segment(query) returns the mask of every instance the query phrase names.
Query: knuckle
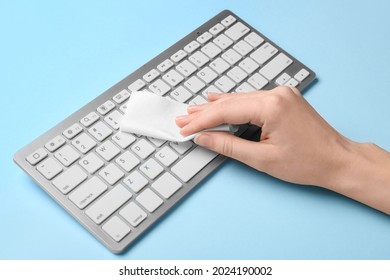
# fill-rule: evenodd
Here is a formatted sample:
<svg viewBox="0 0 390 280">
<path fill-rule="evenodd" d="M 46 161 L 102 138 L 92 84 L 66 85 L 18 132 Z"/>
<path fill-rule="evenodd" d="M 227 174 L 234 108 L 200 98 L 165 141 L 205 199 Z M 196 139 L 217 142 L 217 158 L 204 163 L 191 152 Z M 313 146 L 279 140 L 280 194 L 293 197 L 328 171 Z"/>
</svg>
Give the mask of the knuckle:
<svg viewBox="0 0 390 280">
<path fill-rule="evenodd" d="M 283 95 L 275 94 L 273 95 L 269 95 L 267 99 L 267 107 L 272 111 L 279 111 L 283 110 L 286 104 L 286 101 L 284 96 Z"/>
<path fill-rule="evenodd" d="M 288 109 L 297 97 L 297 96 L 291 88 L 287 87 L 279 87 L 277 91 L 272 94 L 267 95 L 267 108 L 273 113 L 279 113 L 284 111 Z"/>
<path fill-rule="evenodd" d="M 221 142 L 220 145 L 220 149 L 221 153 L 228 156 L 232 156 L 234 154 L 233 147 L 232 139 L 228 137 L 224 137 Z"/>
<path fill-rule="evenodd" d="M 290 87 L 284 86 L 280 86 L 276 88 L 276 91 L 280 93 L 281 94 L 289 95 L 293 93 L 293 89 Z"/>
</svg>

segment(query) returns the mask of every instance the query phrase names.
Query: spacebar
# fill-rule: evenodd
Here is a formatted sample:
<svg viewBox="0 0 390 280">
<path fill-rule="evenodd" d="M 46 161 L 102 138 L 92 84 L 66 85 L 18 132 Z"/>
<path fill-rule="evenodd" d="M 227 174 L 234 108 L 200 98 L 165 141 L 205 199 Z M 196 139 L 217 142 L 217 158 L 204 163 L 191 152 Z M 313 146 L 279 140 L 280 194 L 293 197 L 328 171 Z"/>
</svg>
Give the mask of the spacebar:
<svg viewBox="0 0 390 280">
<path fill-rule="evenodd" d="M 199 146 L 198 146 L 188 154 L 172 167 L 172 172 L 178 176 L 182 181 L 187 182 L 201 170 L 218 155 L 217 153 L 210 151 Z"/>
</svg>

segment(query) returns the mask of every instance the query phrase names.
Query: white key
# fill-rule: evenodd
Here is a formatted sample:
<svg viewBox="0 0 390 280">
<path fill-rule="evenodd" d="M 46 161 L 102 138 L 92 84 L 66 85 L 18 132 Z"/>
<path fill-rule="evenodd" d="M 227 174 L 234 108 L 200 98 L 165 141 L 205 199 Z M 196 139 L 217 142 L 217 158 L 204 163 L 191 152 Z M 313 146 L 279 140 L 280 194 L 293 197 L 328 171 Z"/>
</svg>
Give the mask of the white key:
<svg viewBox="0 0 390 280">
<path fill-rule="evenodd" d="M 136 193 L 138 192 L 144 187 L 148 184 L 148 180 L 139 172 L 137 171 L 135 171 L 125 178 L 123 182 L 129 187 Z"/>
<path fill-rule="evenodd" d="M 284 85 L 287 81 L 291 79 L 291 76 L 286 73 L 283 73 L 283 74 L 279 76 L 276 80 L 276 84 L 280 86 Z"/>
<path fill-rule="evenodd" d="M 200 45 L 197 41 L 193 41 L 189 43 L 184 47 L 184 49 L 187 53 L 191 53 L 193 52 L 200 47 Z"/>
<path fill-rule="evenodd" d="M 181 82 L 184 78 L 178 72 L 174 70 L 170 70 L 168 73 L 163 76 L 163 79 L 168 82 L 171 86 L 175 86 Z"/>
<path fill-rule="evenodd" d="M 165 60 L 157 66 L 157 69 L 162 72 L 164 72 L 171 68 L 174 64 L 170 59 L 167 59 Z"/>
<path fill-rule="evenodd" d="M 116 103 L 120 104 L 122 103 L 130 97 L 130 93 L 126 90 L 125 89 L 121 91 L 114 96 L 113 99 Z"/>
<path fill-rule="evenodd" d="M 171 56 L 171 60 L 175 62 L 179 62 L 180 61 L 185 57 L 187 56 L 187 54 L 184 50 L 180 50 L 178 51 L 173 55 Z"/>
<path fill-rule="evenodd" d="M 255 91 L 255 88 L 254 88 L 246 82 L 243 83 L 239 86 L 237 87 L 235 91 L 239 93 L 240 92 L 250 92 Z"/>
<path fill-rule="evenodd" d="M 107 186 L 102 180 L 95 176 L 94 176 L 75 190 L 69 197 L 69 198 L 78 208 L 83 209 L 87 206 L 104 192 L 107 190 Z"/>
<path fill-rule="evenodd" d="M 121 110 L 119 111 L 123 111 L 121 112 L 126 113 L 127 107 L 127 101 L 125 104 L 121 105 L 119 109 Z"/>
<path fill-rule="evenodd" d="M 213 58 L 217 56 L 217 55 L 221 53 L 221 49 L 213 43 L 211 42 L 205 45 L 205 46 L 201 48 L 201 51 L 207 55 L 208 57 Z"/>
<path fill-rule="evenodd" d="M 96 152 L 101 156 L 107 161 L 109 161 L 114 158 L 114 157 L 120 153 L 120 149 L 116 146 L 109 140 L 108 140 L 105 142 L 96 149 Z"/>
<path fill-rule="evenodd" d="M 163 200 L 154 193 L 151 189 L 147 188 L 136 198 L 137 202 L 138 202 L 147 210 L 152 213 L 153 212 L 160 206 L 163 204 Z"/>
<path fill-rule="evenodd" d="M 226 27 L 227 27 L 234 23 L 236 20 L 236 18 L 234 16 L 230 15 L 223 20 L 220 22 Z"/>
<path fill-rule="evenodd" d="M 110 100 L 107 101 L 98 107 L 97 110 L 101 115 L 105 115 L 109 112 L 115 108 L 115 104 Z"/>
<path fill-rule="evenodd" d="M 208 95 L 209 91 L 211 93 L 222 93 L 222 91 L 213 85 L 212 85 L 208 87 L 203 91 L 202 90 L 202 94 L 206 99 L 207 101 L 208 99 Z"/>
<path fill-rule="evenodd" d="M 227 70 L 230 66 L 226 61 L 219 57 L 212 62 L 211 62 L 209 66 L 218 73 L 221 74 Z"/>
<path fill-rule="evenodd" d="M 113 185 L 120 179 L 124 176 L 124 174 L 115 164 L 111 163 L 108 165 L 99 172 L 99 174 L 105 181 L 111 185 Z"/>
<path fill-rule="evenodd" d="M 222 58 L 232 65 L 233 65 L 237 62 L 242 58 L 237 52 L 232 49 L 230 49 L 221 55 Z"/>
<path fill-rule="evenodd" d="M 103 166 L 104 166 L 104 163 L 94 152 L 90 153 L 80 160 L 79 163 L 83 168 L 91 174 L 95 173 L 95 172 Z"/>
<path fill-rule="evenodd" d="M 196 93 L 200 91 L 204 86 L 205 88 L 205 84 L 198 78 L 194 76 L 185 81 L 184 84 L 185 86 L 194 93 Z"/>
<path fill-rule="evenodd" d="M 294 62 L 293 61 L 283 53 L 280 53 L 268 63 L 261 69 L 260 69 L 259 73 L 269 80 L 273 79 L 278 75 L 285 69 L 290 65 Z"/>
<path fill-rule="evenodd" d="M 167 141 L 163 140 L 150 137 L 147 137 L 147 139 L 157 147 L 160 147 Z"/>
<path fill-rule="evenodd" d="M 143 79 L 139 79 L 137 80 L 128 86 L 128 89 L 131 91 L 137 91 L 141 89 L 146 85 L 145 81 L 141 80 Z"/>
<path fill-rule="evenodd" d="M 151 154 L 155 151 L 155 149 L 149 142 L 144 139 L 142 139 L 140 140 L 132 146 L 131 145 L 131 150 L 136 154 L 143 159 L 145 159 Z"/>
<path fill-rule="evenodd" d="M 187 60 L 185 60 L 179 64 L 176 68 L 178 71 L 186 77 L 187 77 L 196 71 L 197 69 L 194 65 Z"/>
<path fill-rule="evenodd" d="M 229 37 L 234 41 L 236 41 L 249 32 L 250 30 L 249 28 L 240 22 L 237 22 L 231 27 L 229 29 L 225 31 L 225 34 Z"/>
<path fill-rule="evenodd" d="M 182 187 L 182 183 L 180 182 L 173 176 L 169 173 L 165 173 L 159 178 L 151 185 L 158 193 L 166 199 L 168 199 Z"/>
<path fill-rule="evenodd" d="M 150 82 L 152 81 L 160 75 L 160 73 L 155 69 L 153 69 L 151 70 L 143 76 L 143 78 L 146 82 Z"/>
<path fill-rule="evenodd" d="M 180 154 L 184 154 L 187 151 L 192 147 L 192 143 L 191 141 L 187 141 L 185 142 L 170 142 L 169 145 Z"/>
<path fill-rule="evenodd" d="M 53 178 L 63 170 L 62 166 L 56 161 L 53 158 L 49 158 L 45 160 L 37 165 L 37 169 L 45 178 L 49 180 Z"/>
<path fill-rule="evenodd" d="M 292 78 L 284 85 L 287 86 L 292 87 L 296 87 L 299 83 L 298 81 L 293 78 Z"/>
<path fill-rule="evenodd" d="M 102 122 L 100 121 L 95 124 L 95 125 L 91 127 L 88 131 L 91 135 L 99 141 L 102 141 L 112 134 L 112 130 L 106 125 Z"/>
<path fill-rule="evenodd" d="M 77 135 L 82 132 L 83 128 L 77 123 L 75 123 L 63 132 L 63 134 L 66 138 L 71 139 Z"/>
<path fill-rule="evenodd" d="M 92 148 L 96 146 L 96 142 L 88 135 L 86 133 L 82 133 L 81 135 L 76 138 L 72 141 L 72 145 L 76 147 L 80 152 L 84 154 L 91 150 Z"/>
<path fill-rule="evenodd" d="M 132 134 L 128 133 L 119 132 L 112 136 L 112 140 L 119 146 L 123 149 L 125 149 L 133 143 L 136 139 Z"/>
<path fill-rule="evenodd" d="M 230 79 L 226 76 L 222 76 L 222 77 L 218 79 L 215 83 L 215 85 L 219 88 L 224 92 L 228 92 L 236 86 L 236 84 Z"/>
<path fill-rule="evenodd" d="M 244 38 L 245 41 L 249 43 L 252 47 L 256 47 L 260 45 L 260 44 L 264 42 L 264 39 L 257 34 L 253 32 L 252 32 Z"/>
<path fill-rule="evenodd" d="M 80 156 L 71 146 L 67 145 L 66 145 L 55 153 L 54 156 L 66 167 L 70 165 L 77 160 Z"/>
<path fill-rule="evenodd" d="M 151 179 L 153 179 L 155 178 L 164 170 L 162 166 L 159 164 L 153 159 L 152 158 L 150 159 L 141 165 L 139 169 Z"/>
<path fill-rule="evenodd" d="M 78 165 L 74 165 L 67 170 L 63 173 L 58 176 L 52 181 L 53 185 L 59 189 L 63 194 L 67 194 L 82 182 L 87 179 L 87 176 L 83 170 Z"/>
<path fill-rule="evenodd" d="M 99 200 L 85 211 L 85 212 L 96 224 L 100 224 L 115 211 L 133 196 L 124 186 L 119 184 L 107 193 Z"/>
<path fill-rule="evenodd" d="M 109 235 L 117 242 L 118 242 L 123 239 L 126 235 L 130 233 L 131 231 L 130 227 L 118 217 L 114 216 L 103 225 L 102 228 L 105 232 Z"/>
<path fill-rule="evenodd" d="M 278 52 L 278 50 L 273 46 L 269 43 L 267 42 L 261 46 L 250 55 L 250 57 L 254 59 L 257 63 L 262 64 L 263 64 Z"/>
<path fill-rule="evenodd" d="M 225 27 L 221 24 L 219 23 L 217 24 L 210 29 L 209 31 L 212 35 L 216 35 L 223 31 Z"/>
<path fill-rule="evenodd" d="M 28 156 L 27 155 L 26 159 L 31 165 L 35 165 L 42 160 L 47 157 L 48 153 L 42 148 L 40 148 Z"/>
<path fill-rule="evenodd" d="M 233 46 L 234 51 L 235 50 L 243 56 L 247 55 L 247 54 L 253 50 L 253 47 L 243 40 L 242 40 L 237 43 L 237 44 Z"/>
<path fill-rule="evenodd" d="M 239 63 L 239 66 L 248 73 L 250 74 L 254 72 L 259 66 L 254 60 L 248 57 Z"/>
<path fill-rule="evenodd" d="M 240 68 L 236 66 L 235 67 L 231 69 L 231 70 L 227 72 L 227 76 L 229 76 L 234 82 L 239 83 L 247 77 L 247 73 Z"/>
<path fill-rule="evenodd" d="M 222 34 L 220 35 L 212 41 L 223 50 L 224 50 L 233 44 L 233 41 L 226 36 L 227 35 Z"/>
<path fill-rule="evenodd" d="M 255 89 L 259 90 L 263 88 L 264 86 L 268 84 L 268 80 L 266 79 L 261 75 L 258 73 L 256 73 L 248 79 L 248 81 Z"/>
<path fill-rule="evenodd" d="M 127 172 L 129 172 L 140 163 L 140 160 L 133 154 L 129 151 L 126 151 L 122 154 L 115 160 L 117 164 L 121 167 Z"/>
<path fill-rule="evenodd" d="M 171 97 L 180 102 L 184 103 L 193 96 L 192 95 L 187 89 L 186 90 L 183 86 L 179 86 L 179 87 L 172 91 L 170 94 Z"/>
<path fill-rule="evenodd" d="M 187 182 L 193 177 L 209 163 L 219 154 L 203 148 L 198 146 L 188 154 L 173 166 L 171 170 L 175 174 L 179 177 L 182 181 Z"/>
<path fill-rule="evenodd" d="M 96 112 L 92 112 L 90 113 L 80 120 L 81 124 L 82 124 L 86 127 L 88 127 L 94 123 L 98 120 L 99 120 L 99 116 Z"/>
<path fill-rule="evenodd" d="M 58 135 L 47 143 L 46 142 L 45 147 L 48 151 L 53 152 L 66 143 L 66 141 L 62 136 Z"/>
<path fill-rule="evenodd" d="M 163 95 L 164 95 L 170 90 L 170 86 L 168 85 L 160 79 L 158 79 L 149 86 L 149 89 L 153 92 L 162 96 Z"/>
<path fill-rule="evenodd" d="M 120 127 L 120 123 L 121 123 L 124 116 L 118 110 L 114 110 L 104 118 L 104 121 L 112 127 L 113 129 L 118 130 Z"/>
<path fill-rule="evenodd" d="M 204 98 L 199 95 L 196 95 L 198 96 L 194 96 L 196 97 L 192 99 L 189 103 L 191 105 L 199 105 L 207 103 L 208 101 L 204 99 Z"/>
<path fill-rule="evenodd" d="M 197 76 L 202 79 L 205 83 L 209 83 L 218 77 L 218 75 L 210 68 L 206 66 L 197 73 Z"/>
<path fill-rule="evenodd" d="M 163 165 L 168 166 L 169 166 L 175 161 L 178 159 L 178 155 L 170 148 L 167 146 L 166 146 L 163 148 L 155 154 L 155 158 L 160 161 Z"/>
<path fill-rule="evenodd" d="M 209 32 L 205 32 L 197 38 L 197 41 L 202 44 L 206 43 L 208 41 L 212 38 L 212 36 Z"/>
<path fill-rule="evenodd" d="M 137 227 L 142 221 L 146 219 L 147 215 L 136 203 L 132 202 L 130 202 L 130 203 L 120 210 L 119 214 L 128 222 L 134 227 Z"/>
<path fill-rule="evenodd" d="M 302 68 L 294 77 L 298 82 L 302 82 L 305 79 L 310 75 L 309 71 L 305 70 L 307 69 Z"/>
<path fill-rule="evenodd" d="M 196 65 L 196 66 L 201 67 L 206 64 L 206 63 L 210 61 L 208 57 L 200 51 L 196 51 L 194 54 L 189 57 L 189 60 Z"/>
</svg>

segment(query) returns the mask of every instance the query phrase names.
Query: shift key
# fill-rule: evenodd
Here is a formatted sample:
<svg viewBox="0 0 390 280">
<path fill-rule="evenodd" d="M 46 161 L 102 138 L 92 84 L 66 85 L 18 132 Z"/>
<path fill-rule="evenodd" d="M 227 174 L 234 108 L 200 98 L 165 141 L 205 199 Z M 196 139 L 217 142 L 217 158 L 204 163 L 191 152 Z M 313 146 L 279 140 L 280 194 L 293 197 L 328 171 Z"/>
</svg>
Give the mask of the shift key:
<svg viewBox="0 0 390 280">
<path fill-rule="evenodd" d="M 122 205 L 131 198 L 132 195 L 123 185 L 119 184 L 111 190 L 99 200 L 84 212 L 97 224 L 100 224 Z"/>
<path fill-rule="evenodd" d="M 210 151 L 198 146 L 183 158 L 176 164 L 171 168 L 172 172 L 178 176 L 182 181 L 187 182 L 201 170 L 218 155 L 217 153 Z"/>
</svg>

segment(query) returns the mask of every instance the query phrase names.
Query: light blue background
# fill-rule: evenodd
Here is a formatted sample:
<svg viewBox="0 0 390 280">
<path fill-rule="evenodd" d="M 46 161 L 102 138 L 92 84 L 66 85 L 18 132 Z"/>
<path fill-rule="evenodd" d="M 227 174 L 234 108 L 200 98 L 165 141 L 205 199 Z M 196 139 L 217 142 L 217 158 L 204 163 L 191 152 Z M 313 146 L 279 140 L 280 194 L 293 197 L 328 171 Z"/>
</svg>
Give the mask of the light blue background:
<svg viewBox="0 0 390 280">
<path fill-rule="evenodd" d="M 305 97 L 335 128 L 348 137 L 357 141 L 372 141 L 390 151 L 390 30 L 390 1 L 281 1 L 142 1 L 2 1 L 0 12 L 0 85 L 1 102 L 0 175 L 0 259 L 390 259 L 390 217 L 339 195 L 322 189 L 294 185 L 276 180 L 230 159 L 123 255 L 117 256 L 110 253 L 58 205 L 11 161 L 14 152 L 44 132 L 223 9 L 230 9 L 315 71 L 319 81 L 306 92 Z"/>
</svg>

